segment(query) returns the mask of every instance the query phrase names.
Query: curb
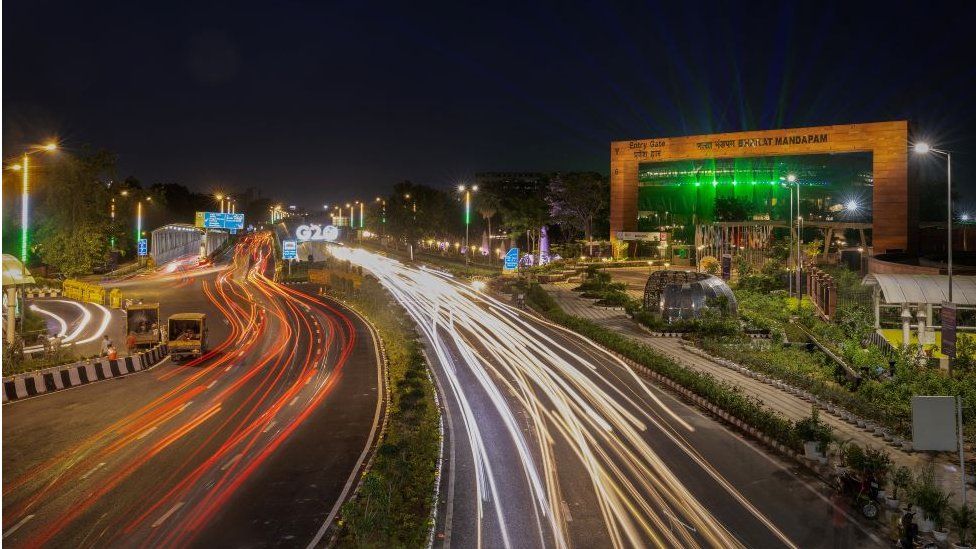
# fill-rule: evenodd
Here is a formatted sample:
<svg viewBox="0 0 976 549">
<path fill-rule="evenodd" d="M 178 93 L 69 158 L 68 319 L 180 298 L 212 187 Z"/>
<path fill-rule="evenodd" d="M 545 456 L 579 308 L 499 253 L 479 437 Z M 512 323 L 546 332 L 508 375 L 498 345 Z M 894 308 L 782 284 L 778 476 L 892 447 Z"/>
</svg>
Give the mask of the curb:
<svg viewBox="0 0 976 549">
<path fill-rule="evenodd" d="M 3 403 L 20 400 L 115 377 L 120 377 L 151 368 L 161 362 L 168 354 L 167 345 L 161 344 L 147 351 L 113 360 L 102 358 L 53 367 L 33 372 L 29 372 L 3 378 Z"/>
<path fill-rule="evenodd" d="M 25 295 L 26 299 L 48 298 L 59 297 L 62 295 L 62 290 L 58 288 L 46 288 L 26 290 Z"/>
</svg>

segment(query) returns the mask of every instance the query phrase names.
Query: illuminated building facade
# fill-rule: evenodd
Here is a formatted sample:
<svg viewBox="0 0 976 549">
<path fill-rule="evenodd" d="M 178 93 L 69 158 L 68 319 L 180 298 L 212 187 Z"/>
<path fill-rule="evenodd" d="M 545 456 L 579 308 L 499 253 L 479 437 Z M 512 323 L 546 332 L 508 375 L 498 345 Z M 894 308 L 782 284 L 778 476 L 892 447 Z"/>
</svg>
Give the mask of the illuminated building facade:
<svg viewBox="0 0 976 549">
<path fill-rule="evenodd" d="M 917 221 L 908 183 L 908 123 L 904 121 L 885 122 L 624 141 L 611 143 L 611 240 L 618 242 L 633 233 L 667 231 L 673 239 L 692 241 L 697 228 L 732 223 L 752 223 L 769 227 L 788 227 L 792 200 L 799 187 L 800 211 L 806 226 L 860 228 L 870 234 L 874 253 L 914 251 Z M 617 245 L 617 255 L 622 255 L 628 248 Z"/>
</svg>

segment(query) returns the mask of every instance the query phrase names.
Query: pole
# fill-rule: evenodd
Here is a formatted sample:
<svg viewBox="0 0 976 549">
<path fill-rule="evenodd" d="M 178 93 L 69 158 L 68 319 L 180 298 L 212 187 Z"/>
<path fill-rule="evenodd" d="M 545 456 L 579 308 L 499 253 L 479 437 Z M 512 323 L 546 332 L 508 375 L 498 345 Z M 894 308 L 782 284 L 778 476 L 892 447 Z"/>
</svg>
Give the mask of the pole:
<svg viewBox="0 0 976 549">
<path fill-rule="evenodd" d="M 800 187 L 799 178 L 797 178 L 796 185 L 796 190 L 797 198 L 796 205 L 797 227 L 796 258 L 796 290 L 798 300 L 802 302 L 801 283 L 801 263 L 802 259 L 801 254 L 802 232 L 802 219 L 800 207 Z"/>
<path fill-rule="evenodd" d="M 112 230 L 114 231 L 115 209 L 115 204 L 116 200 L 114 196 L 111 199 L 110 217 L 111 217 L 113 228 Z M 115 250 L 115 237 L 111 235 L 110 239 L 110 243 L 111 249 Z"/>
<path fill-rule="evenodd" d="M 790 250 L 788 257 L 792 254 L 792 250 L 794 237 L 793 230 L 793 223 L 794 219 L 793 212 L 793 194 L 792 189 L 788 189 L 790 201 L 789 227 L 790 239 Z M 792 284 L 794 279 L 788 275 L 788 294 L 791 298 L 793 295 L 793 289 Z"/>
<path fill-rule="evenodd" d="M 947 164 L 947 269 L 949 289 L 948 290 L 948 298 L 949 302 L 953 302 L 952 255 L 953 240 L 952 237 L 952 223 L 951 174 L 951 154 L 946 152 Z M 26 180 L 26 172 L 25 174 L 25 182 Z"/>
<path fill-rule="evenodd" d="M 136 242 L 141 239 L 142 229 L 142 205 L 140 200 L 137 205 L 137 219 L 136 238 Z"/>
<path fill-rule="evenodd" d="M 469 241 L 470 208 L 470 190 L 465 192 L 465 248 L 466 250 L 465 255 L 466 263 L 468 262 L 470 254 Z"/>
<path fill-rule="evenodd" d="M 962 491 L 961 493 L 963 506 L 965 506 L 967 502 L 966 473 L 964 460 L 963 437 L 962 408 L 962 397 L 957 395 L 957 423 L 958 445 Z"/>
<path fill-rule="evenodd" d="M 28 256 L 28 235 L 29 213 L 29 158 L 26 152 L 23 156 L 22 167 L 22 201 L 21 224 L 21 261 L 26 267 Z"/>
<path fill-rule="evenodd" d="M 17 296 L 16 291 L 16 286 L 12 285 L 5 288 L 7 295 L 7 340 L 8 344 L 13 345 L 16 339 L 15 328 L 16 330 L 16 304 Z"/>
<path fill-rule="evenodd" d="M 360 202 L 360 229 L 364 228 L 364 202 Z"/>
</svg>

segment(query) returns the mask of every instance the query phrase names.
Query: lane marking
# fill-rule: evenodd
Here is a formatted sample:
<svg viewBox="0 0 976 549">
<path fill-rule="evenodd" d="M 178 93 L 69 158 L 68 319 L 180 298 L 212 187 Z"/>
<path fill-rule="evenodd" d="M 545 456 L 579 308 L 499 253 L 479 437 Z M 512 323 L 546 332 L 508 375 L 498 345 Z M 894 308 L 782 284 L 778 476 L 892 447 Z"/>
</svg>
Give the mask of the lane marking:
<svg viewBox="0 0 976 549">
<path fill-rule="evenodd" d="M 214 379 L 216 380 L 213 381 L 208 385 L 206 387 L 207 390 L 211 389 L 217 382 L 218 380 Z"/>
<path fill-rule="evenodd" d="M 11 535 L 35 516 L 34 514 L 29 514 L 23 519 L 3 534 L 3 538 L 6 538 Z"/>
<path fill-rule="evenodd" d="M 293 406 L 299 399 L 299 398 L 297 395 L 289 404 L 289 406 Z"/>
<path fill-rule="evenodd" d="M 570 509 L 568 505 L 565 501 L 561 501 L 561 506 L 567 522 L 572 522 L 573 518 L 571 514 Z"/>
<path fill-rule="evenodd" d="M 174 513 L 184 505 L 184 502 L 178 502 L 168 511 L 161 517 L 151 525 L 151 528 L 157 528 Z"/>
<path fill-rule="evenodd" d="M 188 401 L 180 407 L 179 411 L 181 412 L 183 411 L 194 402 L 192 401 Z"/>
<path fill-rule="evenodd" d="M 277 422 L 276 420 L 271 420 L 268 424 L 262 432 L 262 433 L 266 433 L 272 429 L 275 426 Z"/>
<path fill-rule="evenodd" d="M 232 458 L 226 463 L 222 466 L 220 470 L 223 471 L 227 470 L 228 468 L 242 458 L 243 454 L 239 453 Z"/>
<path fill-rule="evenodd" d="M 106 463 L 105 462 L 101 462 L 81 477 L 80 478 L 81 480 L 85 480 L 93 474 L 98 470 L 106 465 Z"/>
<path fill-rule="evenodd" d="M 157 429 L 157 426 L 154 426 L 140 434 L 136 439 L 136 440 L 140 440 L 144 438 L 153 432 Z"/>
</svg>

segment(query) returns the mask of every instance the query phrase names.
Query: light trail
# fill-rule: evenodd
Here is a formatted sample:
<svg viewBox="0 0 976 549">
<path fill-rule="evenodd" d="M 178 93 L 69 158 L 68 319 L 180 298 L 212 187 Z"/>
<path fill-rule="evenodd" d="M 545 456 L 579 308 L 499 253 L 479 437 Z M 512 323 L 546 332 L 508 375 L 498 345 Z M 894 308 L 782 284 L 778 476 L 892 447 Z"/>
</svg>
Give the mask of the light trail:
<svg viewBox="0 0 976 549">
<path fill-rule="evenodd" d="M 104 546 L 122 542 L 126 545 L 181 547 L 189 545 L 277 450 L 321 407 L 341 378 L 346 363 L 357 343 L 355 326 L 345 314 L 325 301 L 277 284 L 263 274 L 269 267 L 271 236 L 265 234 L 245 237 L 236 248 L 232 266 L 222 268 L 212 283 L 203 280 L 203 294 L 228 319 L 230 335 L 200 358 L 153 375 L 160 381 L 174 380 L 175 386 L 145 405 L 56 456 L 9 480 L 5 479 L 3 526 L 10 529 L 27 516 L 42 516 L 41 525 L 18 542 L 32 548 L 54 544 L 70 529 L 85 529 L 85 518 L 135 475 L 154 475 L 157 480 L 122 512 L 100 524 L 98 535 L 85 536 L 82 547 Z M 152 460 L 168 452 L 180 452 L 180 461 L 168 469 L 156 470 Z M 55 514 L 46 510 L 49 501 L 71 497 Z M 164 520 L 166 528 L 151 528 Z M 302 406 L 288 406 L 298 398 Z"/>
<path fill-rule="evenodd" d="M 367 269 L 402 304 L 428 340 L 459 411 L 473 459 L 477 497 L 477 545 L 490 532 L 498 535 L 506 547 L 529 545 L 526 535 L 534 535 L 541 546 L 569 547 L 574 537 L 562 498 L 571 471 L 582 471 L 610 545 L 617 547 L 652 545 L 672 547 L 740 547 L 744 546 L 680 480 L 651 444 L 664 439 L 672 444 L 786 547 L 796 546 L 683 438 L 694 429 L 668 407 L 621 360 L 596 345 L 561 328 L 532 317 L 436 271 L 407 267 L 399 262 L 361 249 L 330 247 L 335 256 Z M 505 505 L 518 498 L 500 491 L 500 482 L 520 474 L 530 500 L 534 534 L 509 528 L 521 510 Z M 474 402 L 488 402 L 495 425 Z M 556 459 L 568 449 L 576 462 Z M 504 457 L 499 448 L 515 448 Z M 565 340 L 557 340 L 553 333 L 562 334 Z"/>
</svg>

